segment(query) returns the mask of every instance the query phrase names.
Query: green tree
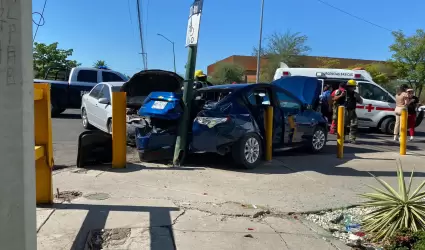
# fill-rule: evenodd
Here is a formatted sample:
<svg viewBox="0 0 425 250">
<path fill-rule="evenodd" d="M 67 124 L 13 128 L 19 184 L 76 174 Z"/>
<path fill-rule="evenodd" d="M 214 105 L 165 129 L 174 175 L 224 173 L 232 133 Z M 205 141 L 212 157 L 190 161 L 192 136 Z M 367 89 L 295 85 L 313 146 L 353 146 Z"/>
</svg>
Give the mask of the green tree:
<svg viewBox="0 0 425 250">
<path fill-rule="evenodd" d="M 67 58 L 73 55 L 73 49 L 66 49 L 68 50 L 58 48 L 58 42 L 47 45 L 43 43 L 39 43 L 35 42 L 33 49 L 33 67 L 36 78 L 40 78 L 44 77 L 46 72 L 48 68 L 54 67 L 69 68 L 75 67 L 81 65 L 75 60 L 70 60 Z"/>
<path fill-rule="evenodd" d="M 245 69 L 241 66 L 237 64 L 224 62 L 217 65 L 212 76 L 211 83 L 216 84 L 229 84 L 233 82 L 239 82 L 244 81 L 245 73 Z"/>
<path fill-rule="evenodd" d="M 97 68 L 100 67 L 105 67 L 109 68 L 108 67 L 107 63 L 103 60 L 97 60 L 93 65 L 93 67 Z"/>
<path fill-rule="evenodd" d="M 417 96 L 421 95 L 425 81 L 425 31 L 419 28 L 414 35 L 407 36 L 401 31 L 392 32 L 395 40 L 393 44 L 389 47 L 391 52 L 393 53 L 390 61 L 395 70 L 398 79 L 402 79 L 407 81 L 411 87 L 415 89 Z"/>
<path fill-rule="evenodd" d="M 322 57 L 318 57 L 317 60 L 320 61 L 320 66 L 319 64 L 318 68 L 338 68 L 340 65 L 340 60 L 338 59 Z"/>
<path fill-rule="evenodd" d="M 357 68 L 362 68 L 368 72 L 371 76 L 374 82 L 379 84 L 384 87 L 390 82 L 390 76 L 389 72 L 390 72 L 389 66 L 383 65 L 384 64 L 379 64 L 375 63 L 377 64 L 357 64 L 351 67 L 348 68 L 352 69 Z"/>
<path fill-rule="evenodd" d="M 276 70 L 279 66 L 282 61 L 290 67 L 299 67 L 299 57 L 307 54 L 312 50 L 307 44 L 308 37 L 298 32 L 294 33 L 288 31 L 284 33 L 275 32 L 269 36 L 265 38 L 263 43 L 264 47 L 261 49 L 260 54 L 263 58 L 267 59 L 267 62 L 262 64 L 260 71 L 260 81 L 264 82 L 268 82 L 272 81 Z M 253 55 L 257 55 L 258 49 L 254 47 L 253 51 Z"/>
</svg>

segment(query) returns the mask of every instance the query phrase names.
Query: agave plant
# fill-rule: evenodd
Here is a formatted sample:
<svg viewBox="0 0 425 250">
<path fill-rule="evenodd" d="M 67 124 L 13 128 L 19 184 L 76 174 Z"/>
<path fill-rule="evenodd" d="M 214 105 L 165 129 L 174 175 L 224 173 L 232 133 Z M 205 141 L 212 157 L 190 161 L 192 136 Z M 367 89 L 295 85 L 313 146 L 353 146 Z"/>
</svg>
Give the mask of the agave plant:
<svg viewBox="0 0 425 250">
<path fill-rule="evenodd" d="M 362 222 L 363 230 L 371 235 L 374 240 L 386 239 L 394 234 L 398 229 L 407 228 L 415 232 L 422 229 L 425 229 L 425 192 L 420 192 L 425 185 L 425 180 L 411 194 L 411 189 L 414 171 L 412 171 L 408 185 L 406 186 L 401 162 L 397 161 L 397 172 L 399 191 L 395 191 L 388 183 L 370 173 L 383 187 L 385 189 L 380 189 L 369 185 L 377 193 L 371 193 L 361 194 L 361 197 L 368 199 L 361 206 L 375 208 L 373 211 L 366 215 Z"/>
</svg>

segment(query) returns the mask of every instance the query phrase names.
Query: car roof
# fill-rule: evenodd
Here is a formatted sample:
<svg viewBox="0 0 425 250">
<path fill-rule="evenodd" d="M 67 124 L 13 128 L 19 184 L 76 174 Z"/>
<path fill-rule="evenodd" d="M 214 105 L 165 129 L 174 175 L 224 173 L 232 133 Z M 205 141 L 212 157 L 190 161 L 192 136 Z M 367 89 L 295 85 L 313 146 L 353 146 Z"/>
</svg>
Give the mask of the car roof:
<svg viewBox="0 0 425 250">
<path fill-rule="evenodd" d="M 234 89 L 251 88 L 265 86 L 271 86 L 270 84 L 260 83 L 256 83 L 252 84 L 248 83 L 239 83 L 237 84 L 232 84 L 216 85 L 203 88 L 199 89 L 200 91 L 219 90 L 224 90 L 231 89 L 236 90 Z"/>
</svg>

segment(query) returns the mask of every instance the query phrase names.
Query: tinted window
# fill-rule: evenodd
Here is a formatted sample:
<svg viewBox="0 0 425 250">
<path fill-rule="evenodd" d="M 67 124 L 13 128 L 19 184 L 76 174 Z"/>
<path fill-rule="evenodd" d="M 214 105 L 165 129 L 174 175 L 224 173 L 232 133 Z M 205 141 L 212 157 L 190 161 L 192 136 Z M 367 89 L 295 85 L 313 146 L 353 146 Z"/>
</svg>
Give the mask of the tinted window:
<svg viewBox="0 0 425 250">
<path fill-rule="evenodd" d="M 276 93 L 280 106 L 280 107 L 285 108 L 296 109 L 300 108 L 300 105 L 298 101 L 292 97 L 288 95 L 284 92 L 280 90 L 277 90 Z"/>
<path fill-rule="evenodd" d="M 268 91 L 265 89 L 254 89 L 247 93 L 247 96 L 246 96 L 249 103 L 254 106 L 265 105 L 270 105 L 270 100 L 269 91 Z"/>
<path fill-rule="evenodd" d="M 104 85 L 104 86 L 100 92 L 100 93 L 98 97 L 99 99 L 102 98 L 108 98 L 106 99 L 111 100 L 110 90 L 108 86 L 106 85 Z"/>
<path fill-rule="evenodd" d="M 99 84 L 95 86 L 91 91 L 89 95 L 92 97 L 97 98 L 98 98 L 100 92 L 103 86 L 103 84 Z"/>
<path fill-rule="evenodd" d="M 77 77 L 77 81 L 84 82 L 98 83 L 97 82 L 97 71 L 91 70 L 80 70 L 78 73 Z"/>
<path fill-rule="evenodd" d="M 364 82 L 359 82 L 359 93 L 361 97 L 365 99 L 372 100 L 387 102 L 395 102 L 390 97 L 384 90 L 377 86 Z"/>
<path fill-rule="evenodd" d="M 123 81 L 125 80 L 121 78 L 121 77 L 114 73 L 105 71 L 102 71 L 102 76 L 103 82 L 118 82 Z"/>
</svg>

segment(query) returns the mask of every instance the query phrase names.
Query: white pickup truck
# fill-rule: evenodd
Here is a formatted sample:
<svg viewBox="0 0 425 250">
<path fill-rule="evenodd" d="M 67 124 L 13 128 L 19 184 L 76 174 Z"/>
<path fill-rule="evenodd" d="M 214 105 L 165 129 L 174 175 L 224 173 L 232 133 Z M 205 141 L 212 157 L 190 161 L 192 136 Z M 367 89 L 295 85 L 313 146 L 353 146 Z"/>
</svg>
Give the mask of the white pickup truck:
<svg viewBox="0 0 425 250">
<path fill-rule="evenodd" d="M 71 69 L 53 68 L 48 69 L 45 76 L 45 79 L 34 79 L 34 83 L 49 83 L 51 86 L 51 112 L 52 116 L 56 116 L 68 109 L 80 109 L 82 96 L 87 93 L 97 84 L 101 82 L 109 82 L 126 81 L 129 79 L 124 74 L 101 67 L 97 68 L 83 67 L 76 67 Z"/>
</svg>

